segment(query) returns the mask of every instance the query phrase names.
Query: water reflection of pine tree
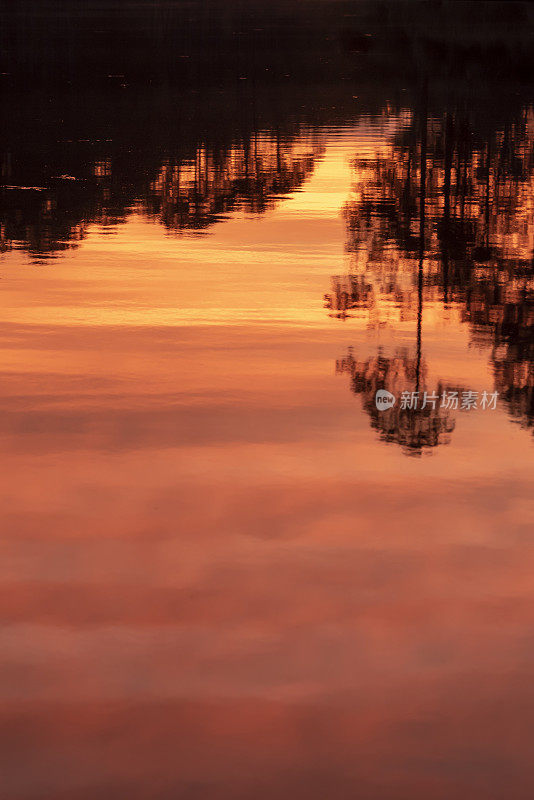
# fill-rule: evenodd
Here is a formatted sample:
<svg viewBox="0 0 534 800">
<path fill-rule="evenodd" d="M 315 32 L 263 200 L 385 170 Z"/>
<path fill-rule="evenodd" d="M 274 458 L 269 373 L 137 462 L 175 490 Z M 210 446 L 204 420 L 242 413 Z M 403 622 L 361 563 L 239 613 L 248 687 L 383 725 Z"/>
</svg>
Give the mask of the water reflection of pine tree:
<svg viewBox="0 0 534 800">
<path fill-rule="evenodd" d="M 344 358 L 336 362 L 336 373 L 350 373 L 352 391 L 363 396 L 364 409 L 370 417 L 372 427 L 380 432 L 380 439 L 400 444 L 408 455 L 420 455 L 424 450 L 450 441 L 450 436 L 455 426 L 455 421 L 448 409 L 440 403 L 445 387 L 441 382 L 429 392 L 427 386 L 427 366 L 422 356 L 423 275 L 425 254 L 425 233 L 427 162 L 427 118 L 425 112 L 422 116 L 420 158 L 418 264 L 417 271 L 417 325 L 415 353 L 411 354 L 406 350 L 398 350 L 393 357 L 386 357 L 380 351 L 377 357 L 358 362 L 351 352 Z M 395 405 L 386 410 L 377 410 L 375 399 L 378 389 L 388 390 L 396 399 Z M 401 404 L 401 395 L 406 392 L 416 397 L 415 407 L 410 408 Z M 428 396 L 438 397 L 438 401 L 426 402 Z"/>
<path fill-rule="evenodd" d="M 363 397 L 363 407 L 370 418 L 371 426 L 378 431 L 382 440 L 399 444 L 408 455 L 420 455 L 426 449 L 450 442 L 450 435 L 455 427 L 454 414 L 440 403 L 444 392 L 451 389 L 439 381 L 430 391 L 427 382 L 427 367 L 425 362 L 403 350 L 399 350 L 390 358 L 380 352 L 377 356 L 360 361 L 355 358 L 351 348 L 347 355 L 336 362 L 336 370 L 338 374 L 349 373 L 351 381 L 351 391 Z M 386 389 L 396 397 L 396 405 L 386 410 L 378 411 L 375 401 L 376 392 L 380 389 Z M 418 409 L 403 408 L 400 398 L 403 392 L 419 392 Z M 424 393 L 436 395 L 439 399 L 434 403 L 428 403 L 422 409 Z"/>
<path fill-rule="evenodd" d="M 510 413 L 525 426 L 534 424 L 534 278 L 532 257 L 534 244 L 534 112 L 527 108 L 519 118 L 492 133 L 477 132 L 465 116 L 448 111 L 442 119 L 428 118 L 426 125 L 417 124 L 417 117 L 402 131 L 389 153 L 381 157 L 354 161 L 358 180 L 354 190 L 355 199 L 348 202 L 344 210 L 348 235 L 347 249 L 352 255 L 351 275 L 333 278 L 333 292 L 324 298 L 334 315 L 345 318 L 366 307 L 371 319 L 412 318 L 425 299 L 461 308 L 462 319 L 469 324 L 473 345 L 489 349 L 496 388 L 509 406 Z M 425 239 L 425 272 L 421 268 L 421 245 Z M 422 203 L 421 186 L 426 194 Z M 428 175 L 422 180 L 423 168 Z"/>
</svg>

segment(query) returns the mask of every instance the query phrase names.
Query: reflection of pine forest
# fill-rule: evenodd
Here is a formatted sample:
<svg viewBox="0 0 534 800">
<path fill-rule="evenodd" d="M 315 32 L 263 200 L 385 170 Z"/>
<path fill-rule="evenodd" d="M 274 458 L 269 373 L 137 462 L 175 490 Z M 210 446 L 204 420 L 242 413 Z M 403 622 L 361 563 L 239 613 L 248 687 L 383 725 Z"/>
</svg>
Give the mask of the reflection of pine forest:
<svg viewBox="0 0 534 800">
<path fill-rule="evenodd" d="M 321 5 L 275 1 L 269 10 L 260 3 L 227 2 L 127 4 L 104 19 L 98 4 L 49 5 L 50 25 L 43 25 L 39 4 L 25 0 L 26 15 L 10 10 L 2 30 L 0 88 L 5 91 L 4 108 L 9 109 L 0 132 L 0 250 L 23 249 L 37 264 L 81 243 L 92 223 L 111 233 L 134 212 L 161 223 L 169 233 L 203 232 L 235 211 L 263 213 L 304 184 L 325 152 L 328 128 L 381 118 L 395 121 L 397 133 L 386 147 L 367 157 L 355 152 L 353 189 L 344 209 L 350 274 L 334 277 L 325 303 L 334 317 L 364 316 L 378 331 L 392 320 L 414 321 L 413 345 L 361 361 L 354 352 L 338 361 L 382 437 L 416 453 L 448 440 L 456 422 L 448 409 L 391 409 L 378 415 L 371 399 L 379 387 L 395 393 L 444 390 L 445 380 L 428 387 L 424 319 L 429 309 L 456 309 L 469 327 L 472 346 L 488 351 L 496 390 L 515 422 L 532 427 L 534 417 L 533 254 L 534 240 L 534 120 L 531 85 L 533 57 L 530 11 L 526 4 L 420 4 L 336 3 L 336 12 L 325 15 Z"/>
<path fill-rule="evenodd" d="M 410 453 L 447 441 L 455 425 L 446 409 L 400 409 L 398 404 L 387 411 L 377 412 L 374 402 L 375 391 L 383 387 L 399 397 L 402 391 L 426 391 L 423 314 L 425 306 L 459 307 L 462 321 L 469 325 L 472 346 L 489 351 L 495 387 L 513 419 L 528 427 L 534 423 L 534 286 L 533 263 L 534 231 L 534 115 L 530 107 L 504 126 L 489 132 L 475 129 L 466 113 L 451 110 L 436 118 L 415 111 L 386 154 L 353 161 L 355 179 L 352 194 L 344 209 L 351 265 L 350 275 L 332 277 L 332 290 L 324 297 L 331 314 L 341 319 L 365 315 L 370 325 L 382 326 L 395 319 L 414 320 L 414 349 L 399 350 L 389 357 L 381 351 L 375 358 L 359 361 L 352 352 L 337 363 L 337 371 L 350 373 L 352 391 L 361 395 L 372 424 L 386 440 L 400 442 Z M 430 389 L 443 392 L 441 384 Z"/>
<path fill-rule="evenodd" d="M 53 166 L 32 165 L 26 153 L 18 153 L 13 148 L 3 154 L 2 167 L 3 188 L 0 193 L 0 245 L 5 249 L 20 245 L 36 256 L 42 257 L 73 246 L 83 239 L 88 225 L 94 222 L 112 228 L 124 220 L 132 209 L 138 210 L 174 231 L 201 230 L 224 218 L 228 212 L 239 209 L 257 214 L 271 207 L 277 198 L 299 187 L 313 169 L 314 162 L 323 150 L 321 134 L 300 126 L 292 131 L 257 130 L 229 137 L 225 143 L 184 141 L 163 153 L 157 162 L 153 153 L 138 147 L 113 148 L 113 140 L 61 139 L 57 153 L 48 154 Z"/>
</svg>

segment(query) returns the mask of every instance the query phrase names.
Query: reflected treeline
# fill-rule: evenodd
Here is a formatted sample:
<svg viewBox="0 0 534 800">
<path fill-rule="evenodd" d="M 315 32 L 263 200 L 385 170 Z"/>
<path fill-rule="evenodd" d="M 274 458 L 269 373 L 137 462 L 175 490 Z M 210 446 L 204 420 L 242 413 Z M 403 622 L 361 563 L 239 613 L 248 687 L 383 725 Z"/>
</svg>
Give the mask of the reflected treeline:
<svg viewBox="0 0 534 800">
<path fill-rule="evenodd" d="M 161 220 L 167 227 L 176 230 L 204 228 L 217 221 L 226 213 L 239 208 L 251 213 L 262 213 L 273 206 L 277 198 L 300 187 L 313 170 L 316 159 L 324 152 L 324 136 L 312 129 L 302 129 L 292 138 L 281 136 L 279 132 L 265 131 L 255 132 L 245 141 L 232 145 L 224 151 L 209 150 L 205 145 L 200 145 L 192 161 L 177 161 L 169 158 L 161 167 L 156 178 L 151 182 L 145 203 L 147 212 Z"/>
<path fill-rule="evenodd" d="M 97 222 L 112 230 L 135 204 L 173 230 L 202 230 L 236 207 L 262 212 L 278 197 L 298 187 L 310 172 L 323 144 L 310 129 L 352 120 L 356 114 L 373 115 L 392 103 L 410 109 L 421 74 L 431 74 L 440 84 L 439 94 L 465 86 L 482 106 L 498 96 L 505 105 L 517 106 L 516 85 L 529 84 L 534 63 L 533 11 L 528 3 L 382 3 L 346 0 L 181 0 L 86 0 L 20 0 L 3 8 L 0 29 L 0 86 L 4 116 L 0 134 L 0 184 L 4 187 L 0 199 L 0 238 L 4 249 L 14 242 L 41 257 L 72 246 L 84 236 L 88 223 Z M 399 235 L 412 235 L 400 222 Z"/>
<path fill-rule="evenodd" d="M 158 127 L 146 143 L 142 141 L 143 129 L 130 131 L 127 118 L 122 117 L 120 128 L 116 120 L 112 129 L 104 129 L 110 136 L 90 137 L 68 132 L 56 119 L 50 126 L 52 135 L 44 145 L 31 139 L 29 143 L 14 136 L 0 135 L 0 248 L 4 250 L 14 247 L 26 249 L 39 260 L 76 245 L 83 239 L 90 224 L 96 223 L 110 232 L 126 219 L 133 208 L 177 232 L 203 230 L 223 218 L 226 213 L 240 209 L 253 213 L 261 213 L 272 207 L 276 200 L 303 185 L 324 149 L 324 134 L 298 120 L 271 129 L 235 124 L 202 136 L 202 127 L 194 130 Z"/>
<path fill-rule="evenodd" d="M 370 325 L 381 326 L 390 322 L 417 319 L 418 343 L 424 349 L 424 334 L 421 330 L 422 309 L 427 304 L 459 307 L 462 320 L 469 324 L 473 346 L 489 349 L 496 387 L 514 419 L 527 427 L 534 424 L 534 113 L 531 106 L 495 129 L 473 121 L 465 110 L 447 111 L 438 115 L 426 112 L 424 103 L 400 120 L 399 131 L 392 145 L 383 152 L 354 161 L 354 181 L 351 196 L 344 209 L 351 265 L 350 275 L 332 277 L 332 289 L 324 298 L 331 315 L 341 318 L 365 315 Z"/>
</svg>

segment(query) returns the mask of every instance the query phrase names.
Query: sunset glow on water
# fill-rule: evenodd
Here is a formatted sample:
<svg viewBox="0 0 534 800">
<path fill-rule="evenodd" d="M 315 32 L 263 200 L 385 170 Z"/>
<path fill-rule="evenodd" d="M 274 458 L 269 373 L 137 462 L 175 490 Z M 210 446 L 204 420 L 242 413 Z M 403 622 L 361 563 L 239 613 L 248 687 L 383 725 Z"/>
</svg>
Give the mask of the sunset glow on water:
<svg viewBox="0 0 534 800">
<path fill-rule="evenodd" d="M 63 132 L 37 169 L 15 141 L 3 145 L 0 233 L 2 380 L 0 431 L 3 454 L 0 584 L 2 616 L 0 690 L 5 791 L 7 800 L 112 798 L 443 800 L 528 800 L 534 791 L 531 759 L 534 604 L 533 490 L 534 350 L 534 111 L 526 98 L 503 120 L 477 122 L 464 105 L 432 106 L 432 84 L 422 103 L 403 95 L 370 113 L 356 95 L 346 115 L 268 126 L 194 144 L 127 146 L 110 136 L 84 143 Z M 476 408 L 420 408 L 423 393 L 476 395 Z M 378 388 L 394 393 L 396 404 L 386 412 L 375 408 Z M 418 409 L 402 409 L 401 395 L 419 393 Z M 482 408 L 482 393 L 497 393 L 495 408 Z"/>
</svg>

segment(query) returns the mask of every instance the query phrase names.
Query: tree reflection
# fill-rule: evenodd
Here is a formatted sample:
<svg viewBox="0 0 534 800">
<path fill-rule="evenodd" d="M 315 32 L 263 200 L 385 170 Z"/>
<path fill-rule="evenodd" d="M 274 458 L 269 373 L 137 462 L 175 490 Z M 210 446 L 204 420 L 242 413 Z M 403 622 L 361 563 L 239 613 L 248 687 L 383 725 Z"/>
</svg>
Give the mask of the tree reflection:
<svg viewBox="0 0 534 800">
<path fill-rule="evenodd" d="M 293 137 L 282 137 L 279 132 L 254 132 L 249 139 L 222 150 L 212 150 L 202 144 L 197 150 L 193 161 L 168 159 L 161 167 L 156 178 L 150 184 L 145 203 L 147 213 L 157 218 L 169 228 L 176 230 L 198 229 L 205 228 L 221 219 L 223 215 L 238 208 L 250 213 L 262 213 L 273 206 L 277 199 L 297 189 L 312 172 L 315 161 L 324 150 L 322 137 L 311 129 L 302 129 Z"/>
<path fill-rule="evenodd" d="M 503 126 L 489 131 L 471 122 L 467 114 L 451 110 L 437 117 L 427 113 L 423 105 L 415 110 L 387 153 L 355 159 L 352 195 L 344 209 L 351 266 L 350 275 L 332 277 L 332 291 L 324 297 L 331 315 L 342 319 L 366 312 L 371 325 L 384 325 L 396 320 L 417 319 L 417 361 L 422 351 L 422 307 L 426 301 L 460 309 L 461 319 L 469 325 L 472 346 L 489 350 L 495 387 L 515 420 L 526 426 L 534 425 L 534 113 L 531 107 Z M 372 425 L 385 425 L 388 440 L 406 441 L 406 419 L 396 419 L 398 411 L 375 412 Z M 377 389 L 388 374 L 383 355 L 362 365 L 346 367 L 353 377 L 353 388 L 361 386 L 359 375 L 375 365 Z M 410 357 L 396 353 L 391 364 L 410 364 Z M 365 401 L 365 408 L 371 413 L 370 399 Z M 398 366 L 391 367 L 397 376 Z"/>
<path fill-rule="evenodd" d="M 371 425 L 378 432 L 382 441 L 398 443 L 407 455 L 421 455 L 425 449 L 448 443 L 455 426 L 455 417 L 446 406 L 441 404 L 442 393 L 451 389 L 439 381 L 430 391 L 427 382 L 427 365 L 417 357 L 410 356 L 408 350 L 397 350 L 391 358 L 379 352 L 377 356 L 360 361 L 354 357 L 353 351 L 349 350 L 345 357 L 336 361 L 336 374 L 348 373 L 350 377 L 352 391 L 363 398 L 363 408 L 369 416 Z M 437 397 L 437 401 L 427 402 L 423 409 L 421 401 L 417 410 L 404 407 L 400 400 L 402 392 L 418 392 L 420 397 L 425 395 Z M 396 399 L 395 405 L 387 410 L 378 410 L 375 401 L 376 393 L 381 388 L 393 393 Z"/>
<path fill-rule="evenodd" d="M 180 233 L 205 230 L 234 210 L 262 214 L 282 198 L 302 185 L 313 170 L 315 162 L 324 151 L 324 133 L 297 121 L 276 128 L 256 127 L 252 124 L 227 123 L 227 128 L 207 137 L 196 126 L 183 131 L 167 143 L 165 126 L 155 130 L 156 141 L 145 141 L 126 112 L 116 122 L 110 138 L 66 136 L 58 120 L 51 121 L 52 132 L 47 143 L 8 136 L 0 144 L 0 247 L 5 250 L 15 247 L 25 249 L 37 259 L 52 257 L 63 250 L 77 246 L 85 237 L 89 224 L 96 223 L 106 231 L 115 230 L 134 210 L 162 223 L 169 230 Z"/>
</svg>

